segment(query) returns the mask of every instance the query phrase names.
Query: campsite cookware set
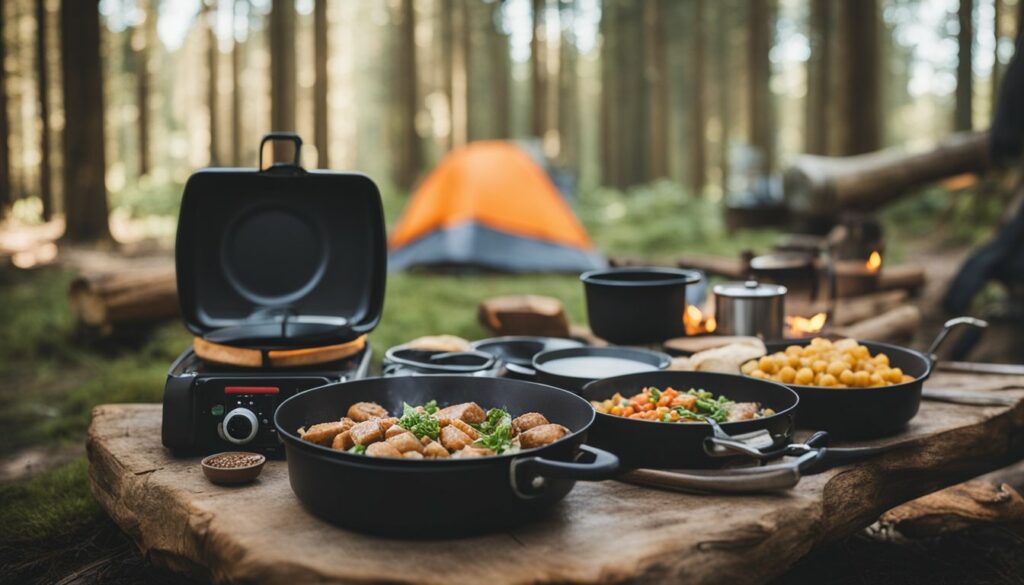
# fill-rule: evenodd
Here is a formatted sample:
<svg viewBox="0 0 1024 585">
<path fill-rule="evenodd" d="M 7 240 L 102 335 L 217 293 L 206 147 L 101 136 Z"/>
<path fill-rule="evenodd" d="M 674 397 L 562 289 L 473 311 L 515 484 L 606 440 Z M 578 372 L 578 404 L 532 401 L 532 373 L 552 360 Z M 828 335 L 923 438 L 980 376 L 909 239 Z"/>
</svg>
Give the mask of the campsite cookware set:
<svg viewBox="0 0 1024 585">
<path fill-rule="evenodd" d="M 294 133 L 266 135 L 260 148 L 287 141 L 294 146 L 295 160 L 257 169 L 205 169 L 190 176 L 183 195 L 176 245 L 176 265 L 182 318 L 197 340 L 172 365 L 165 388 L 162 442 L 176 453 L 209 453 L 242 449 L 272 456 L 286 453 L 291 489 L 307 509 L 330 522 L 359 531 L 402 536 L 454 536 L 502 529 L 535 517 L 567 495 L 576 482 L 616 478 L 672 489 L 733 492 L 787 489 L 803 475 L 880 452 L 877 448 L 837 449 L 827 446 L 828 436 L 873 437 L 898 431 L 915 415 L 935 358 L 931 353 L 952 326 L 985 324 L 971 319 L 951 320 L 927 355 L 891 345 L 863 342 L 873 352 L 884 351 L 913 381 L 888 387 L 833 390 L 797 386 L 735 375 L 665 371 L 672 359 L 660 352 L 624 347 L 590 347 L 577 340 L 537 337 L 502 337 L 477 341 L 465 352 L 430 352 L 399 346 L 386 351 L 381 378 L 366 378 L 371 349 L 364 338 L 379 322 L 383 306 L 387 252 L 381 199 L 376 185 L 365 175 L 305 170 L 299 164 L 300 140 Z M 393 412 L 432 400 L 445 405 L 471 401 L 517 413 L 538 412 L 569 429 L 569 435 L 536 450 L 470 459 L 420 460 L 377 458 L 332 449 L 300 439 L 299 427 L 341 418 L 355 401 L 374 401 Z M 698 271 L 662 268 L 622 268 L 588 271 L 581 276 L 593 333 L 615 344 L 647 344 L 685 335 L 686 290 L 702 281 Z M 758 402 L 775 413 L 748 421 L 700 424 L 667 424 L 598 414 L 588 401 L 638 392 L 645 386 L 706 389 L 734 400 Z M 781 338 L 785 286 L 735 282 L 715 288 L 718 325 L 731 334 Z M 819 431 L 795 443 L 797 425 Z M 768 342 L 769 352 L 805 342 Z M 420 505 L 404 505 L 412 492 Z"/>
</svg>

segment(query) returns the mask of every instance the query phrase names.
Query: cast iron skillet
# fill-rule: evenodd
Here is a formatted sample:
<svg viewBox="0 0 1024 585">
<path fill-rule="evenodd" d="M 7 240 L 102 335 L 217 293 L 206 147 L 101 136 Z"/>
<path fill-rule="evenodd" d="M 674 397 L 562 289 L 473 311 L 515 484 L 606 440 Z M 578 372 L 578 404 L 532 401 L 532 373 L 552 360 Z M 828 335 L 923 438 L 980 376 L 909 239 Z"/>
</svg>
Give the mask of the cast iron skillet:
<svg viewBox="0 0 1024 585">
<path fill-rule="evenodd" d="M 881 351 L 889 357 L 891 366 L 898 367 L 906 374 L 913 377 L 912 381 L 883 387 L 863 388 L 828 388 L 787 384 L 800 396 L 800 406 L 797 413 L 798 427 L 827 431 L 831 436 L 846 439 L 861 439 L 882 437 L 896 433 L 903 429 L 919 410 L 923 385 L 932 372 L 936 352 L 951 330 L 959 326 L 988 327 L 985 321 L 969 317 L 959 317 L 947 321 L 926 354 L 894 345 L 868 341 L 857 341 L 869 349 L 872 357 Z M 783 351 L 790 345 L 807 346 L 811 340 L 766 342 L 767 354 Z"/>
<path fill-rule="evenodd" d="M 706 390 L 738 402 L 759 402 L 764 407 L 776 410 L 771 416 L 745 421 L 720 423 L 720 430 L 735 437 L 758 431 L 767 431 L 772 439 L 767 449 L 777 448 L 790 442 L 794 427 L 793 418 L 799 399 L 794 391 L 779 383 L 736 375 L 702 372 L 662 371 L 640 373 L 597 380 L 586 385 L 581 394 L 587 400 L 603 401 L 618 392 L 627 398 L 650 386 L 663 390 L 671 387 L 683 393 L 692 388 Z M 618 456 L 624 468 L 700 469 L 720 466 L 724 459 L 713 455 L 706 450 L 707 440 L 715 434 L 712 425 L 704 423 L 670 423 L 633 419 L 598 413 L 589 435 L 589 442 Z"/>
<path fill-rule="evenodd" d="M 475 341 L 471 345 L 472 349 L 490 354 L 500 361 L 504 369 L 503 376 L 519 379 L 530 380 L 535 379 L 536 373 L 532 366 L 532 360 L 535 355 L 544 351 L 585 346 L 581 341 L 568 338 L 528 336 L 502 336 Z"/>
<path fill-rule="evenodd" d="M 577 480 L 598 481 L 612 477 L 619 466 L 615 455 L 582 444 L 595 415 L 591 405 L 572 393 L 530 382 L 508 379 L 439 375 L 418 377 L 374 378 L 323 386 L 293 396 L 282 403 L 275 414 L 275 426 L 285 444 L 290 482 L 295 495 L 312 513 L 345 528 L 372 533 L 406 537 L 449 537 L 500 530 L 532 519 L 566 495 Z M 418 405 L 435 399 L 442 406 L 475 400 L 483 408 L 504 407 L 514 416 L 533 411 L 540 412 L 552 422 L 566 426 L 572 433 L 552 444 L 520 453 L 473 459 L 405 460 L 369 457 L 337 451 L 301 440 L 296 433 L 299 427 L 342 418 L 351 404 L 361 401 L 377 402 L 394 414 L 400 414 L 403 402 Z"/>
</svg>

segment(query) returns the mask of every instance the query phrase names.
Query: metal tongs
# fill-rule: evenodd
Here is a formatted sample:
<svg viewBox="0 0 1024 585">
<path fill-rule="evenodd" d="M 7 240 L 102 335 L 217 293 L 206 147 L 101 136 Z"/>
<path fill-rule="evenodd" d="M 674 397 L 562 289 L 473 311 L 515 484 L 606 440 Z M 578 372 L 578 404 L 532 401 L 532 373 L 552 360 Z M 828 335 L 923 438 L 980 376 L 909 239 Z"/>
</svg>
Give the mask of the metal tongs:
<svg viewBox="0 0 1024 585">
<path fill-rule="evenodd" d="M 728 435 L 715 420 L 706 418 L 714 433 L 704 441 L 703 448 L 709 456 L 718 458 L 742 455 L 761 463 L 784 457 L 792 457 L 790 461 L 746 467 L 703 470 L 667 470 L 637 469 L 620 476 L 623 481 L 678 491 L 728 493 L 759 493 L 783 491 L 795 487 L 803 476 L 821 473 L 837 466 L 868 458 L 893 450 L 898 444 L 869 447 L 837 448 L 827 446 L 829 436 L 825 431 L 815 432 L 803 442 L 774 447 L 776 441 L 766 429 L 740 435 Z"/>
</svg>

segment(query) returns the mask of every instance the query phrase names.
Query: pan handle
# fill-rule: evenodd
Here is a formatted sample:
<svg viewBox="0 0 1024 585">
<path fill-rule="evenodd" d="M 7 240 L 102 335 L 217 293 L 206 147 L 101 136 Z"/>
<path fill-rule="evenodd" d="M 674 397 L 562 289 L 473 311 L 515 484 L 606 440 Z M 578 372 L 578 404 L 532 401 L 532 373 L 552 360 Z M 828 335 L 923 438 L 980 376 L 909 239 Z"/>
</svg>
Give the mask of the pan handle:
<svg viewBox="0 0 1024 585">
<path fill-rule="evenodd" d="M 512 488 L 520 498 L 529 499 L 536 497 L 543 492 L 547 484 L 547 479 L 565 479 L 589 481 L 600 481 L 613 478 L 619 467 L 619 461 L 617 456 L 609 452 L 586 445 L 581 445 L 577 448 L 592 461 L 586 462 L 571 462 L 548 459 L 541 457 L 528 457 L 513 459 L 510 466 Z"/>
<path fill-rule="evenodd" d="M 968 316 L 961 316 L 949 320 L 945 322 L 942 328 L 930 346 L 927 351 L 927 356 L 933 366 L 937 360 L 936 352 L 948 336 L 951 331 L 960 326 L 969 326 L 981 329 L 988 327 L 988 322 L 984 320 Z"/>
<path fill-rule="evenodd" d="M 790 489 L 798 483 L 804 471 L 819 461 L 824 453 L 824 449 L 806 452 L 795 460 L 790 462 L 757 467 L 720 470 L 705 470 L 679 471 L 644 469 L 634 470 L 622 475 L 619 479 L 627 482 L 675 491 L 738 494 L 776 492 Z"/>
</svg>

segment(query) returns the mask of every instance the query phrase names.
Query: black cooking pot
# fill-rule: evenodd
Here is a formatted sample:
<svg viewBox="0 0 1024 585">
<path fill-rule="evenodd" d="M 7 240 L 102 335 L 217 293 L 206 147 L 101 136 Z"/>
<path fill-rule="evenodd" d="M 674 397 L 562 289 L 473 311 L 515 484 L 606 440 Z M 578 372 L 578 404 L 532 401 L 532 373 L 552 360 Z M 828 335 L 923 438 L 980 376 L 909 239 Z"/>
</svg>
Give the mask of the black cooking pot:
<svg viewBox="0 0 1024 585">
<path fill-rule="evenodd" d="M 650 386 L 663 390 L 670 387 L 682 392 L 692 389 L 702 389 L 738 402 L 756 402 L 776 412 L 771 416 L 743 421 L 720 423 L 719 432 L 738 438 L 758 431 L 764 441 L 757 447 L 766 453 L 790 442 L 794 428 L 794 416 L 799 399 L 794 391 L 779 383 L 736 375 L 702 372 L 664 371 L 619 376 L 591 382 L 584 387 L 581 394 L 586 400 L 602 401 L 612 397 L 617 392 L 627 398 Z M 628 418 L 598 413 L 589 435 L 589 442 L 618 456 L 624 468 L 687 468 L 696 469 L 718 467 L 727 459 L 709 452 L 707 441 L 716 434 L 714 427 L 706 423 L 669 423 Z"/>
<path fill-rule="evenodd" d="M 583 343 L 574 339 L 554 337 L 520 336 L 503 336 L 475 341 L 470 345 L 474 350 L 486 353 L 495 357 L 504 368 L 503 376 L 519 379 L 530 380 L 535 379 L 536 373 L 533 368 L 532 361 L 534 356 L 544 351 L 578 347 L 583 347 Z"/>
<path fill-rule="evenodd" d="M 409 348 L 406 344 L 388 348 L 382 361 L 382 374 L 386 376 L 403 376 L 433 374 L 453 374 L 477 376 L 493 375 L 498 366 L 496 357 L 481 351 L 466 351 L 452 352 Z"/>
<path fill-rule="evenodd" d="M 598 336 L 615 344 L 634 345 L 659 342 L 669 339 L 686 335 L 683 319 L 686 306 L 686 287 L 700 281 L 701 275 L 696 271 L 672 268 L 650 267 L 627 267 L 586 272 L 580 277 L 584 284 L 590 328 Z"/>
<path fill-rule="evenodd" d="M 617 347 L 579 347 L 547 351 L 537 354 L 533 359 L 533 368 L 536 372 L 536 381 L 579 393 L 585 385 L 593 380 L 631 372 L 621 372 L 611 373 L 599 372 L 580 366 L 573 366 L 573 374 L 566 373 L 563 368 L 556 368 L 555 363 L 565 360 L 584 357 L 611 358 L 633 362 L 659 370 L 665 370 L 671 363 L 671 357 L 665 353 L 635 348 Z"/>
<path fill-rule="evenodd" d="M 286 447 L 290 484 L 297 497 L 312 513 L 340 526 L 364 532 L 406 537 L 446 537 L 501 530 L 534 518 L 567 494 L 578 479 L 596 481 L 611 478 L 619 466 L 615 455 L 582 444 L 595 415 L 591 405 L 572 393 L 534 383 L 507 379 L 441 375 L 420 377 L 373 378 L 324 386 L 295 395 L 281 404 L 275 415 L 275 426 Z M 339 451 L 304 441 L 295 433 L 299 427 L 342 418 L 352 403 L 373 400 L 393 413 L 401 413 L 403 403 L 422 404 L 432 400 L 444 405 L 474 401 L 484 408 L 505 407 L 514 417 L 527 412 L 540 412 L 551 421 L 570 428 L 570 434 L 554 443 L 521 453 L 469 459 L 411 460 L 370 457 Z"/>
<path fill-rule="evenodd" d="M 889 357 L 890 365 L 901 369 L 905 375 L 913 377 L 912 381 L 881 387 L 855 388 L 830 388 L 788 384 L 800 397 L 800 406 L 797 413 L 798 427 L 827 431 L 833 437 L 852 439 L 876 438 L 897 433 L 915 416 L 919 409 L 923 385 L 932 372 L 936 351 L 952 330 L 960 326 L 967 326 L 981 329 L 988 326 L 985 321 L 968 317 L 959 317 L 947 321 L 926 354 L 906 348 L 888 344 L 868 341 L 857 341 L 867 347 L 872 356 L 883 352 Z M 790 345 L 807 346 L 811 340 L 766 342 L 767 354 L 783 351 Z"/>
</svg>

